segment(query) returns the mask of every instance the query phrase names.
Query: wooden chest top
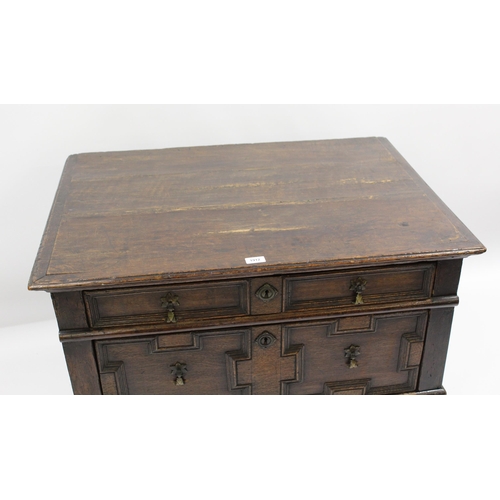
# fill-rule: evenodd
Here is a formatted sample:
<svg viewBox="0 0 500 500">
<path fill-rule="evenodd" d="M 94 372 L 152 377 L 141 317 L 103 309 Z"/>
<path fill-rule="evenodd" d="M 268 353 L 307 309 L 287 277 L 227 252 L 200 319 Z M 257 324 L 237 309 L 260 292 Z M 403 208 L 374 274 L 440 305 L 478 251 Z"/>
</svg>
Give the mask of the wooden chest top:
<svg viewBox="0 0 500 500">
<path fill-rule="evenodd" d="M 385 138 L 352 139 L 235 145 L 120 152 L 78 154 L 68 157 L 29 283 L 29 288 L 50 291 L 151 284 L 304 271 L 322 270 L 468 256 L 484 252 L 485 248 L 423 181 Z M 265 257 L 265 263 L 247 264 L 245 258 Z"/>
</svg>

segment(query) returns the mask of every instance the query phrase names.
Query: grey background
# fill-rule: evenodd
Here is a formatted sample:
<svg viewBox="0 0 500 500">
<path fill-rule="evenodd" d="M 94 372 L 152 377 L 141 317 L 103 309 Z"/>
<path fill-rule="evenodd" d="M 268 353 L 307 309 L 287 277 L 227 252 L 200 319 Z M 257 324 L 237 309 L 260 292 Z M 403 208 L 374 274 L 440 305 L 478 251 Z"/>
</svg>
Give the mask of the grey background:
<svg viewBox="0 0 500 500">
<path fill-rule="evenodd" d="M 386 136 L 415 169 L 488 249 L 486 254 L 467 259 L 464 263 L 460 291 L 461 304 L 456 310 L 444 385 L 450 394 L 500 394 L 499 376 L 494 368 L 500 356 L 500 342 L 494 327 L 495 284 L 499 277 L 500 238 L 499 211 L 500 105 L 368 104 L 239 104 L 73 105 L 0 105 L 0 128 L 2 163 L 0 226 L 2 237 L 0 268 L 0 394 L 71 394 L 49 294 L 42 292 L 27 292 L 27 283 L 65 160 L 73 153 L 258 142 L 288 141 L 377 136 Z"/>
<path fill-rule="evenodd" d="M 369 106 L 293 106 L 285 103 L 497 103 L 500 89 L 498 9 L 495 2 L 324 1 L 182 2 L 47 2 L 2 2 L 2 74 L 0 92 L 5 103 L 282 103 L 286 106 L 229 106 L 129 107 L 96 106 L 0 107 L 1 227 L 0 291 L 12 287 L 12 300 L 0 296 L 0 394 L 71 394 L 48 295 L 26 291 L 27 281 L 65 158 L 75 152 L 233 142 L 386 135 L 487 247 L 489 253 L 465 261 L 444 383 L 450 394 L 499 394 L 499 342 L 494 299 L 498 281 L 498 106 Z M 498 492 L 497 463 L 490 458 L 500 442 L 497 397 L 399 398 L 138 398 L 1 397 L 0 421 L 2 440 L 2 498 L 17 499 L 35 498 L 46 488 L 53 499 L 180 495 L 188 500 L 216 490 L 218 499 L 233 499 L 235 495 L 294 498 L 383 494 L 385 499 L 440 497 L 476 498 Z"/>
</svg>

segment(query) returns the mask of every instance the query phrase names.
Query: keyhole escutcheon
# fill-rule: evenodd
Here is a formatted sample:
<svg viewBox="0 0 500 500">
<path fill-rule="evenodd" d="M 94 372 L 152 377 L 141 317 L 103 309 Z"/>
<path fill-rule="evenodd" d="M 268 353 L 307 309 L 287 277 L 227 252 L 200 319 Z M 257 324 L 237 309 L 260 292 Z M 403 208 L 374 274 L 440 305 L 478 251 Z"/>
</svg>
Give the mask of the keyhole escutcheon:
<svg viewBox="0 0 500 500">
<path fill-rule="evenodd" d="M 263 285 L 256 291 L 255 295 L 264 302 L 269 302 L 275 298 L 278 294 L 278 290 L 268 283 L 267 283 Z"/>
<path fill-rule="evenodd" d="M 277 339 L 270 332 L 264 331 L 255 339 L 255 341 L 261 348 L 266 349 L 275 343 Z"/>
</svg>

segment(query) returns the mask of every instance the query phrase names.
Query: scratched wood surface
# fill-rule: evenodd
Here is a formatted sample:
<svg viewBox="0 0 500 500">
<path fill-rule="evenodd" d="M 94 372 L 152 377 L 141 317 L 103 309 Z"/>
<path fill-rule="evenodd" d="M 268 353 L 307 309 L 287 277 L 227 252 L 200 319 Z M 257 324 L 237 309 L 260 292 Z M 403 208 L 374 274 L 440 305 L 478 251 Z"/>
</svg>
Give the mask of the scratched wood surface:
<svg viewBox="0 0 500 500">
<path fill-rule="evenodd" d="M 180 148 L 158 150 L 78 154 L 68 158 L 29 283 L 29 289 L 64 290 L 215 278 L 290 271 L 301 271 L 471 255 L 484 252 L 485 248 L 430 189 L 385 138 L 352 139 Z M 248 266 L 245 257 L 264 256 L 266 263 Z"/>
</svg>

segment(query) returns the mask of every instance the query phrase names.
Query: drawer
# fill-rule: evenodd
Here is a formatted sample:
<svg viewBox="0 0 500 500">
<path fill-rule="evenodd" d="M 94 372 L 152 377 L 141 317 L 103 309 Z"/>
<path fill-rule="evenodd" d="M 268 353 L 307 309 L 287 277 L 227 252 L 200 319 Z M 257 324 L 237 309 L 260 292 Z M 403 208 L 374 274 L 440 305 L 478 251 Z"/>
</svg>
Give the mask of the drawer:
<svg viewBox="0 0 500 500">
<path fill-rule="evenodd" d="M 416 389 L 419 373 L 428 315 L 427 311 L 343 317 L 323 321 L 278 325 L 265 325 L 226 330 L 170 333 L 163 332 L 145 337 L 95 341 L 100 380 L 103 394 L 290 394 L 393 394 L 411 392 Z"/>
<path fill-rule="evenodd" d="M 393 266 L 385 268 L 355 270 L 351 271 L 312 274 L 289 277 L 284 279 L 285 301 L 284 307 L 285 311 L 301 310 L 351 305 L 357 308 L 366 305 L 412 300 L 426 299 L 431 297 L 435 263 L 406 266 Z"/>
<path fill-rule="evenodd" d="M 285 352 L 301 350 L 301 371 L 302 375 L 298 381 L 287 385 L 287 394 L 328 394 L 332 395 L 393 394 L 412 392 L 417 386 L 427 324 L 428 311 L 347 317 L 328 322 L 284 327 L 283 335 Z"/>
<path fill-rule="evenodd" d="M 92 291 L 84 292 L 84 297 L 91 327 L 102 327 L 156 324 L 167 324 L 171 326 L 181 326 L 193 320 L 238 316 L 249 314 L 249 286 L 247 281 L 229 281 L 201 284 L 185 284 L 177 286 L 165 286 Z"/>
</svg>

